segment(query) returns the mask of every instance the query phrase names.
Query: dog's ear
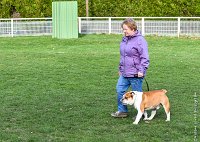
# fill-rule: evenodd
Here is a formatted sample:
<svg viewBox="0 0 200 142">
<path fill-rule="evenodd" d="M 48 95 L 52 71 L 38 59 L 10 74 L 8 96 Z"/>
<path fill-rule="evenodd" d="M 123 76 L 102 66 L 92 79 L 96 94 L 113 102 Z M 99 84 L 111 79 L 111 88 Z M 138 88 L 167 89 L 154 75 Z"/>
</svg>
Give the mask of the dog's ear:
<svg viewBox="0 0 200 142">
<path fill-rule="evenodd" d="M 135 94 L 135 92 L 134 91 L 130 91 L 130 92 L 132 99 Z"/>
<path fill-rule="evenodd" d="M 133 91 L 130 92 L 132 93 L 130 94 L 135 95 L 135 92 Z"/>
</svg>

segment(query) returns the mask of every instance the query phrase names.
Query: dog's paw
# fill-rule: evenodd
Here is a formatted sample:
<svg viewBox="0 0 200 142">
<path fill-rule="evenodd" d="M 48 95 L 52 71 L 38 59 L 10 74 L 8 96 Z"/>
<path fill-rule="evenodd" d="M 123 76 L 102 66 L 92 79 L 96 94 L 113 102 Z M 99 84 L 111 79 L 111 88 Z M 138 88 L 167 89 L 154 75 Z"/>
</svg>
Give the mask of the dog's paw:
<svg viewBox="0 0 200 142">
<path fill-rule="evenodd" d="M 145 121 L 146 120 L 150 120 L 147 118 L 142 119 Z"/>
<path fill-rule="evenodd" d="M 134 125 L 137 125 L 139 123 L 137 122 L 133 122 Z"/>
<path fill-rule="evenodd" d="M 147 118 L 143 120 L 149 121 L 152 120 L 151 118 Z"/>
</svg>

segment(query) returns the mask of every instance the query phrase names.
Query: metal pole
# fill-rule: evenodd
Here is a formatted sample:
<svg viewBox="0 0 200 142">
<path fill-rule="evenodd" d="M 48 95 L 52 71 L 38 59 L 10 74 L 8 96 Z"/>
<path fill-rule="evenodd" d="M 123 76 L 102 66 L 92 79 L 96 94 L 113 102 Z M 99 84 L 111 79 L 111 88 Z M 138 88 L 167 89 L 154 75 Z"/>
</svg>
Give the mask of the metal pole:
<svg viewBox="0 0 200 142">
<path fill-rule="evenodd" d="M 88 0 L 86 0 L 86 17 L 89 17 L 89 11 Z"/>
</svg>

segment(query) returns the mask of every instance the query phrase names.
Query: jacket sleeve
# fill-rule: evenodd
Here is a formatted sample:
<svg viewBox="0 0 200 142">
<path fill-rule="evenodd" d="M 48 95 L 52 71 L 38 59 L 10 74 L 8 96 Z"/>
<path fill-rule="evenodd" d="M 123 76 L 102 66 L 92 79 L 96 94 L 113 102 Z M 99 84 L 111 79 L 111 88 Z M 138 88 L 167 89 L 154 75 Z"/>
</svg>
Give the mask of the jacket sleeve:
<svg viewBox="0 0 200 142">
<path fill-rule="evenodd" d="M 139 54 L 140 58 L 139 56 L 140 59 L 139 72 L 141 72 L 145 74 L 146 70 L 146 68 L 147 70 L 149 65 L 149 61 L 148 46 L 146 40 L 142 37 L 138 39 L 138 50 Z"/>
</svg>

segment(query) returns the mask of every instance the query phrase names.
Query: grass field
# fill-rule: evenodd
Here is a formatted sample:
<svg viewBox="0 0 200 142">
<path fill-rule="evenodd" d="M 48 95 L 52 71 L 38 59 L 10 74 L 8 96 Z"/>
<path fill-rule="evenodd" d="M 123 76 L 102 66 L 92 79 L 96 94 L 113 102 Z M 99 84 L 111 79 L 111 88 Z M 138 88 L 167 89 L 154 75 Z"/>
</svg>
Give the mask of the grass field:
<svg viewBox="0 0 200 142">
<path fill-rule="evenodd" d="M 154 119 L 148 123 L 140 121 L 138 125 L 132 125 L 132 117 L 136 115 L 136 110 L 129 106 L 129 118 L 117 119 L 111 118 L 110 113 L 117 110 L 115 87 L 118 77 L 119 47 L 119 43 L 121 40 L 121 35 L 82 35 L 79 39 L 60 40 L 49 37 L 28 37 L 0 38 L 0 125 L 0 141 L 5 142 L 25 142 L 29 141 L 34 142 L 188 142 L 199 141 L 200 126 L 199 121 L 199 100 L 200 52 L 200 40 L 188 38 L 146 37 L 149 45 L 150 63 L 146 78 L 150 86 L 150 90 L 159 89 L 167 89 L 169 98 L 171 103 L 171 122 L 165 122 L 165 114 L 163 109 L 159 109 Z M 148 90 L 144 81 L 143 91 Z"/>
</svg>

